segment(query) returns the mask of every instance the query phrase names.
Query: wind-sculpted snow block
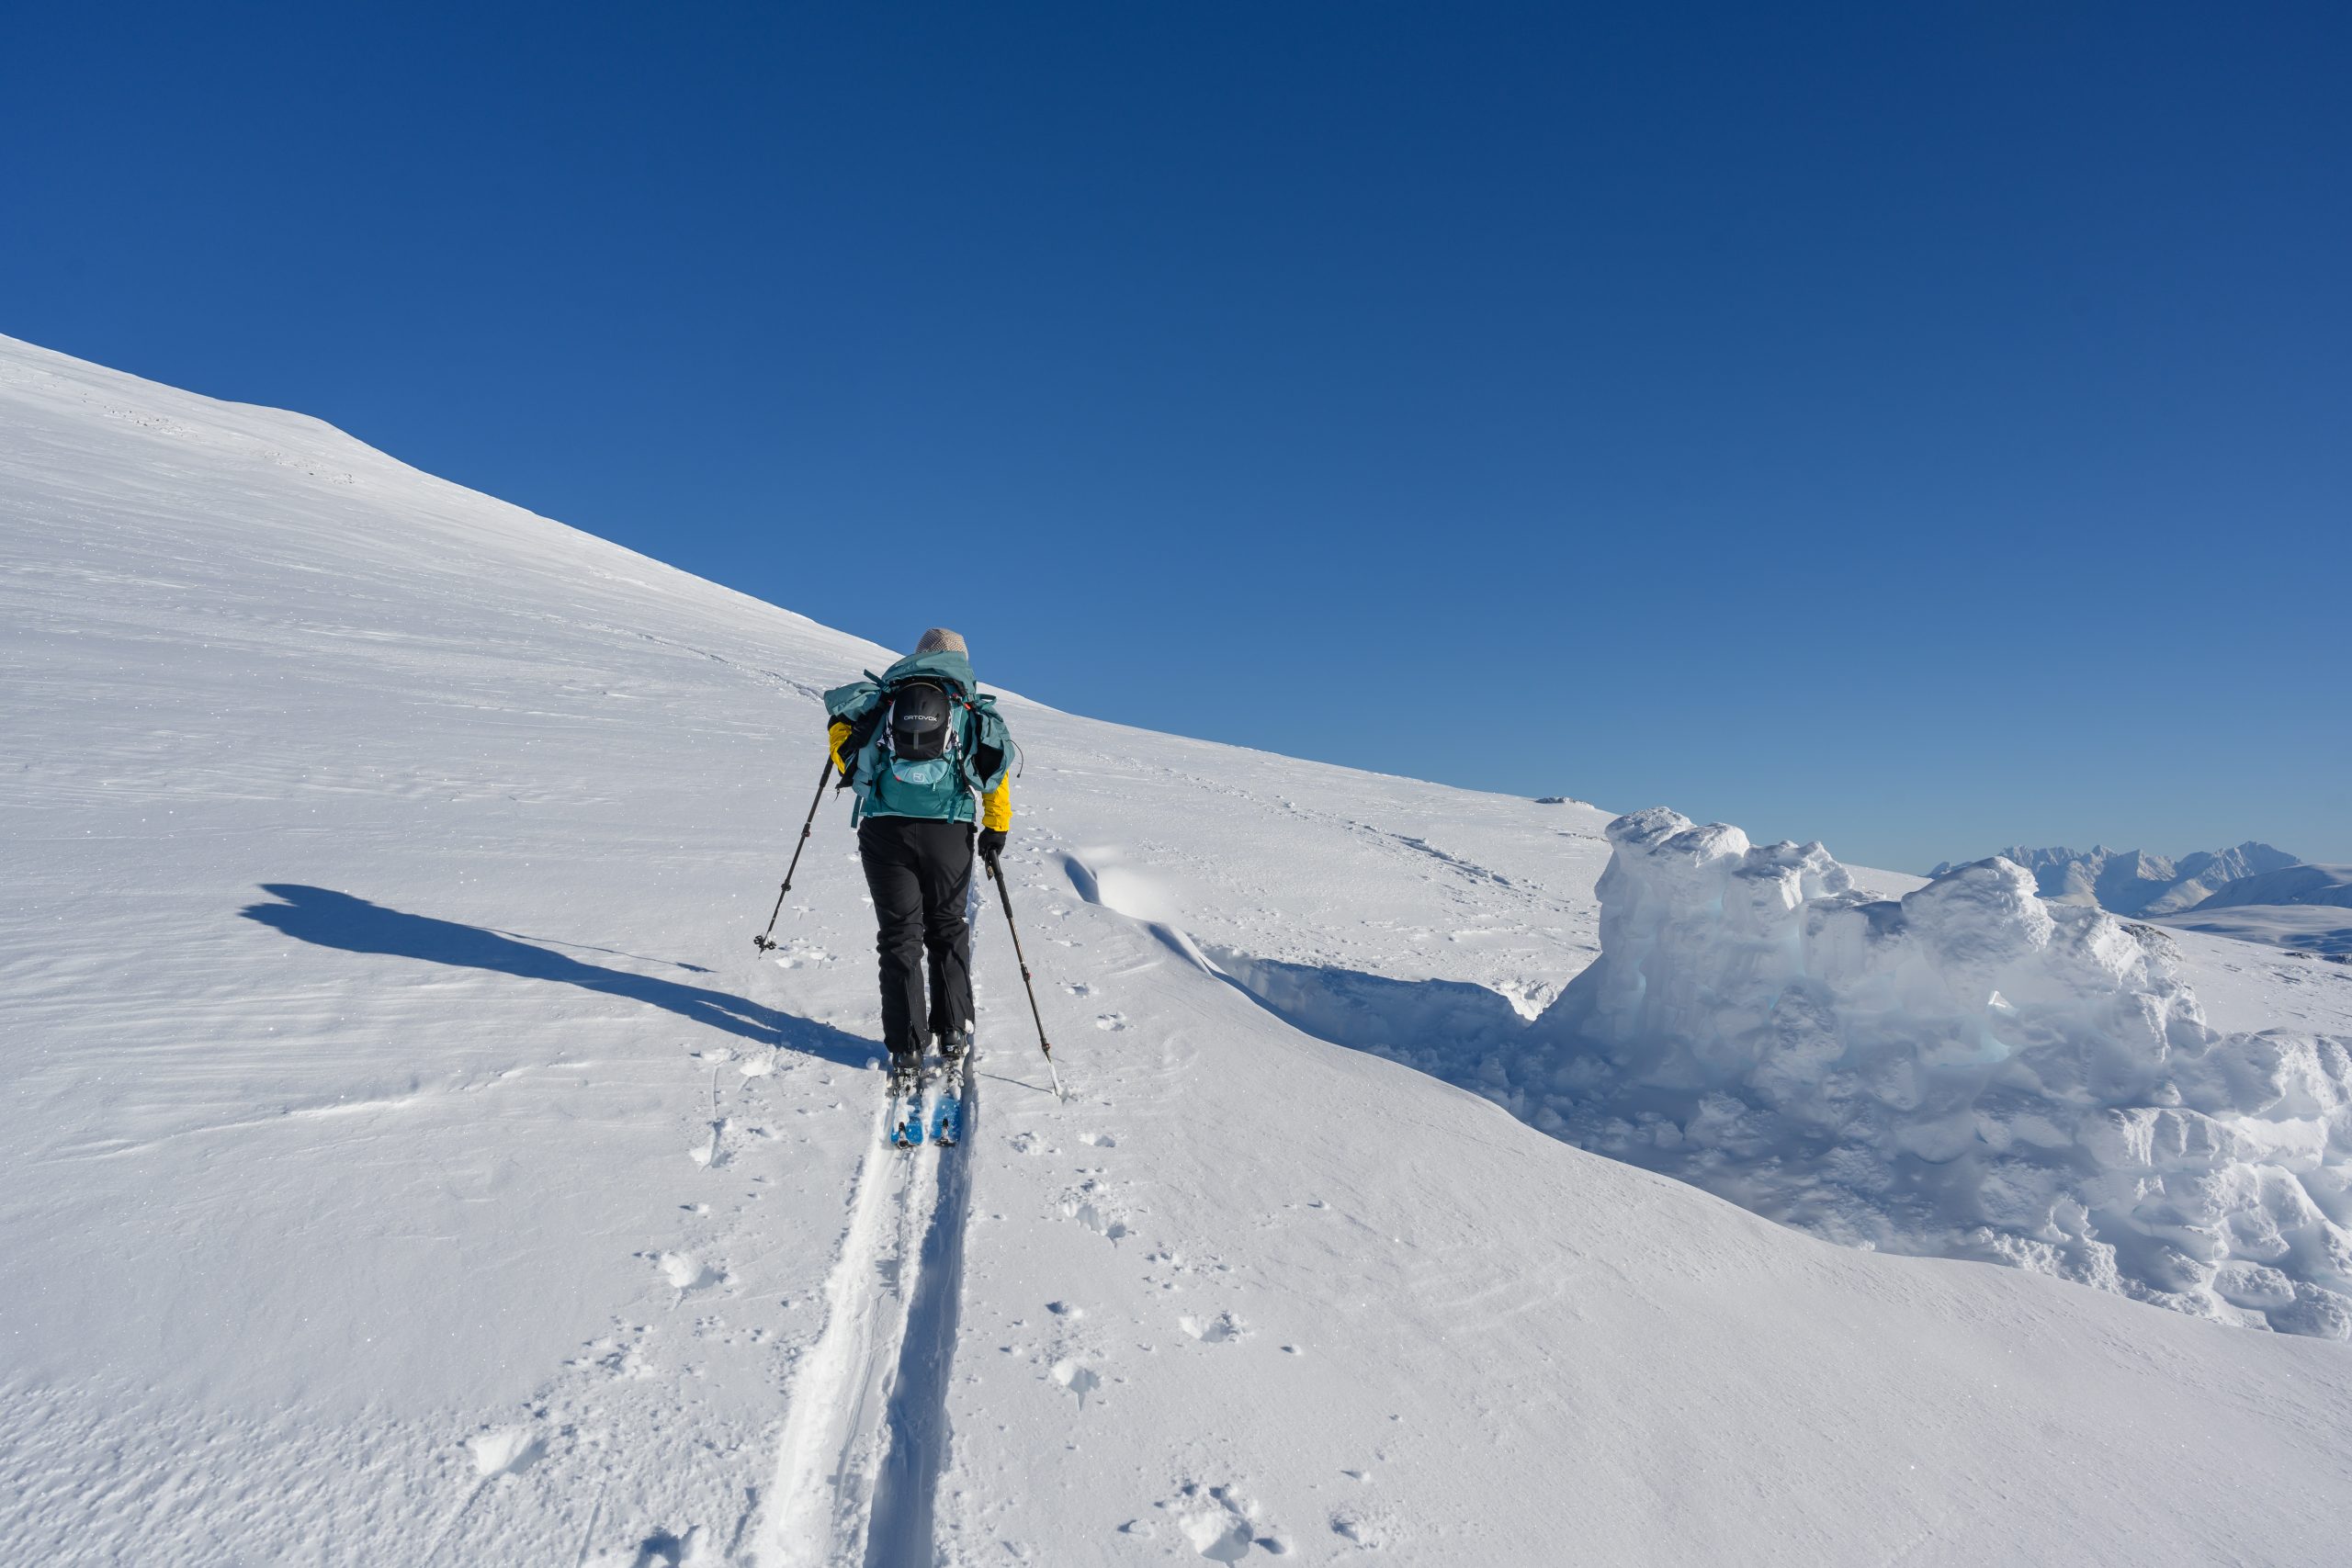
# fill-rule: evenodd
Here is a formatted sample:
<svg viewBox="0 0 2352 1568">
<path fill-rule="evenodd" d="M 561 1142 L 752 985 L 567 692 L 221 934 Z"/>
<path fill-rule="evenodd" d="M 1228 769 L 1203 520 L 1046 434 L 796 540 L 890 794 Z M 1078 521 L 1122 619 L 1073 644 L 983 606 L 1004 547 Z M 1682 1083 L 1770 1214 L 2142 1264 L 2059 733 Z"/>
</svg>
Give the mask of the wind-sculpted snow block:
<svg viewBox="0 0 2352 1568">
<path fill-rule="evenodd" d="M 2352 1331 L 2352 1041 L 2278 1032 L 2230 1036 L 2209 1027 L 2164 935 L 2086 906 L 2044 903 L 2029 871 L 2003 858 L 1956 868 L 1897 901 L 1873 897 L 1819 843 L 1752 846 L 1739 829 L 1653 808 L 1611 823 L 1611 861 L 1600 882 L 1601 954 L 1544 1017 L 1551 1118 L 1574 1142 L 1688 1179 L 1757 1211 L 1851 1246 L 2005 1261 L 2217 1319 L 2341 1338 Z"/>
</svg>

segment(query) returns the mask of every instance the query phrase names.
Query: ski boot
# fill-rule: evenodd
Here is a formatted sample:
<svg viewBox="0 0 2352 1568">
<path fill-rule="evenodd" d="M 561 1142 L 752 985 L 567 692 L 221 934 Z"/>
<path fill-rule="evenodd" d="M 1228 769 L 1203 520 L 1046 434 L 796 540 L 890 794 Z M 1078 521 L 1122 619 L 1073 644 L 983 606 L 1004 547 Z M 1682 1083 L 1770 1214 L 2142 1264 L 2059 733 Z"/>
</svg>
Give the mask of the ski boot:
<svg viewBox="0 0 2352 1568">
<path fill-rule="evenodd" d="M 888 1058 L 888 1091 L 893 1096 L 914 1096 L 920 1092 L 922 1080 L 922 1057 L 920 1051 L 910 1050 L 904 1051 L 893 1050 Z"/>
</svg>

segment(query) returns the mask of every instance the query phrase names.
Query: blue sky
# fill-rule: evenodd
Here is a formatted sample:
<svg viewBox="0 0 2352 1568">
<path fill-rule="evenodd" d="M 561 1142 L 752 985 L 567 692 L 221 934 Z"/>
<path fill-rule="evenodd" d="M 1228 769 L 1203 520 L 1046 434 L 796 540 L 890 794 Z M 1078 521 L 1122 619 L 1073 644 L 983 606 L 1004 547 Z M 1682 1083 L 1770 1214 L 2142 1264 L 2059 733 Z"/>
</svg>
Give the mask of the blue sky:
<svg viewBox="0 0 2352 1568">
<path fill-rule="evenodd" d="M 2336 6 L 1625 6 L 1101 4 L 45 8 L 13 17 L 0 63 L 0 331 L 200 391 L 311 412 L 410 461 L 860 634 L 900 645 L 935 620 L 967 631 L 985 679 L 1098 716 L 1472 785 L 1679 809 L 1911 869 L 2022 840 L 2194 849 L 2255 835 L 2316 859 L 2352 858 L 2352 15 Z"/>
</svg>

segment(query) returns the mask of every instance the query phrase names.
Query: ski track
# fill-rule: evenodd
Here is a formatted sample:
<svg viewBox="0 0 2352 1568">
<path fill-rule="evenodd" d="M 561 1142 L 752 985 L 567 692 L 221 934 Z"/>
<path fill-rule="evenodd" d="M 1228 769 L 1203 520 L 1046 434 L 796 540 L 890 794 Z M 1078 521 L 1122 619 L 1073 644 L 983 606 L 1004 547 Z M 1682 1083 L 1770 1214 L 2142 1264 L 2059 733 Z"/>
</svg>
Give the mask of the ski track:
<svg viewBox="0 0 2352 1568">
<path fill-rule="evenodd" d="M 827 1318 L 817 1343 L 794 1381 L 770 1492 L 775 1501 L 754 1542 L 753 1561 L 763 1568 L 890 1568 L 931 1560 L 933 1495 L 946 1452 L 945 1395 L 960 1314 L 964 1232 L 969 1209 L 976 1096 L 966 1096 L 959 1146 L 948 1155 L 929 1142 L 906 1151 L 889 1145 L 886 1110 L 876 1122 L 855 1182 L 852 1217 L 826 1287 Z M 923 1104 L 924 1125 L 935 1113 L 935 1089 Z"/>
<path fill-rule="evenodd" d="M 960 1318 L 964 1239 L 970 1204 L 972 1137 L 977 1122 L 977 1078 L 967 1077 L 961 1096 L 957 1147 L 943 1157 L 938 1148 L 929 1148 L 936 1183 L 930 1223 L 924 1227 L 913 1286 L 907 1297 L 896 1383 L 887 1413 L 888 1444 L 875 1482 L 865 1562 L 868 1568 L 899 1568 L 933 1560 L 933 1502 L 948 1448 L 946 1396 Z"/>
</svg>

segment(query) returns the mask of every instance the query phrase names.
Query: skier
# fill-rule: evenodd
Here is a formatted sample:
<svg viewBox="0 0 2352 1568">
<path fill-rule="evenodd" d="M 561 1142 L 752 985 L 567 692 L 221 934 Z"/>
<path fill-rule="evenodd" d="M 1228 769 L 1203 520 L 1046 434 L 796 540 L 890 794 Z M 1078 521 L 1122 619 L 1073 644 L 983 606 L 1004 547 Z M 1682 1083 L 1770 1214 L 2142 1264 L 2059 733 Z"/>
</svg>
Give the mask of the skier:
<svg viewBox="0 0 2352 1568">
<path fill-rule="evenodd" d="M 979 695 L 963 637 L 935 626 L 924 632 L 913 653 L 881 673 L 825 694 L 830 752 L 844 786 L 854 789 L 860 857 L 876 908 L 883 1032 L 890 1055 L 891 1093 L 911 1097 L 920 1087 L 926 1039 L 935 1042 L 951 1082 L 971 1043 L 974 1014 L 969 964 L 975 852 L 994 872 L 1011 824 L 1010 782 L 1016 749 L 991 697 Z"/>
</svg>

